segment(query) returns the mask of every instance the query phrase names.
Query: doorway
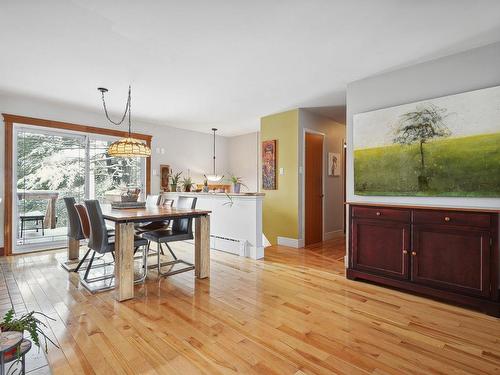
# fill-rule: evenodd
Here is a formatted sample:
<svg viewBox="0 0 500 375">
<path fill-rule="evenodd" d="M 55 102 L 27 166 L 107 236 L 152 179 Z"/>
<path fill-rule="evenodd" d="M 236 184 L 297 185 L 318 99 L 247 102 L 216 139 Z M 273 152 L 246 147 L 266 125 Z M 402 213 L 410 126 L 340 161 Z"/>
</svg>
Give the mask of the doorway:
<svg viewBox="0 0 500 375">
<path fill-rule="evenodd" d="M 324 162 L 323 158 L 324 140 L 324 135 L 319 133 L 305 132 L 304 152 L 305 154 L 305 181 L 304 185 L 305 189 L 305 227 L 305 235 L 304 242 L 305 246 L 317 243 L 323 241 L 323 201 L 324 197 L 323 186 L 323 180 Z"/>
</svg>

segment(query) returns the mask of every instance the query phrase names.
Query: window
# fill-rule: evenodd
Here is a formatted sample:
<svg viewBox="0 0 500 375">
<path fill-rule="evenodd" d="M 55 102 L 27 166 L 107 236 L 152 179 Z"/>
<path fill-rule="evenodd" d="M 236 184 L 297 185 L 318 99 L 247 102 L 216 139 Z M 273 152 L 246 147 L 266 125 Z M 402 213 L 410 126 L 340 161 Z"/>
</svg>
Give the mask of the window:
<svg viewBox="0 0 500 375">
<path fill-rule="evenodd" d="M 77 202 L 86 199 L 97 199 L 104 204 L 118 197 L 125 188 L 138 187 L 144 193 L 145 187 L 146 166 L 144 158 L 122 158 L 110 157 L 106 152 L 109 145 L 118 138 L 67 131 L 56 131 L 38 127 L 15 125 L 14 130 L 14 145 L 13 206 L 13 228 L 17 228 L 15 240 L 14 252 L 23 252 L 65 246 L 67 238 L 67 213 L 63 198 L 73 196 Z"/>
</svg>

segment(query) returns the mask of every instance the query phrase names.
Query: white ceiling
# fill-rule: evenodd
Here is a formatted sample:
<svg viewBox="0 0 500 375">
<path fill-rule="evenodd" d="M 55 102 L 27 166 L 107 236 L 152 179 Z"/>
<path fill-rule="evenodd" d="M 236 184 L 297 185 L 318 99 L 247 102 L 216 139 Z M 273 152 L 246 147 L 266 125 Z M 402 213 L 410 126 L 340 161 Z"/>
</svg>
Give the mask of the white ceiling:
<svg viewBox="0 0 500 375">
<path fill-rule="evenodd" d="M 0 91 L 38 97 L 97 111 L 101 108 L 98 85 L 110 88 L 109 107 L 117 113 L 123 110 L 128 82 L 133 86 L 132 115 L 144 121 L 209 132 L 212 126 L 219 127 L 223 136 L 258 130 L 260 116 L 296 107 L 338 106 L 345 104 L 345 87 L 348 82 L 400 66 L 468 49 L 500 40 L 500 1 L 462 0 L 245 0 L 177 0 L 173 1 L 57 0 L 0 0 L 0 45 L 3 53 L 0 62 Z"/>
</svg>

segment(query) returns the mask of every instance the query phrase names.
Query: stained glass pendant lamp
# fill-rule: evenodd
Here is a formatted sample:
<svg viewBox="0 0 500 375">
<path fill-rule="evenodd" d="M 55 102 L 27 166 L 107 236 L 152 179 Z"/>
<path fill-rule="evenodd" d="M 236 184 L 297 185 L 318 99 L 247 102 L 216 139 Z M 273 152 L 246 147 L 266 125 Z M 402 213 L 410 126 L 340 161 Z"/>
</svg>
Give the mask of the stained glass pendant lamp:
<svg viewBox="0 0 500 375">
<path fill-rule="evenodd" d="M 215 134 L 218 129 L 216 128 L 212 128 L 213 134 L 213 174 L 207 174 L 205 175 L 207 180 L 211 182 L 217 182 L 221 180 L 225 176 L 216 174 L 216 136 Z"/>
<path fill-rule="evenodd" d="M 102 95 L 102 101 L 105 114 L 107 119 L 114 125 L 121 125 L 127 116 L 128 118 L 128 136 L 112 143 L 108 149 L 108 155 L 116 157 L 151 157 L 151 149 L 142 141 L 131 137 L 131 86 L 129 86 L 128 97 L 124 113 L 120 121 L 116 122 L 112 120 L 109 116 L 106 105 L 104 96 L 108 89 L 102 87 L 98 88 Z"/>
</svg>

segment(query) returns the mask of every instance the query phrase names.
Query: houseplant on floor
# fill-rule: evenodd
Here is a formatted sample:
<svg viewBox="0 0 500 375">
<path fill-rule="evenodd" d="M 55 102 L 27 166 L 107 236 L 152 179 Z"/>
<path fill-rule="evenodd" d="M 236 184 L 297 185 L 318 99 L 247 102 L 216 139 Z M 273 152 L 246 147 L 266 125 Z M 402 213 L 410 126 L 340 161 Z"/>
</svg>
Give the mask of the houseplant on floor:
<svg viewBox="0 0 500 375">
<path fill-rule="evenodd" d="M 233 192 L 237 194 L 239 194 L 241 190 L 241 186 L 243 186 L 247 188 L 248 190 L 248 188 L 243 182 L 241 177 L 238 177 L 232 174 L 230 179 L 233 185 Z"/>
<path fill-rule="evenodd" d="M 55 319 L 49 317 L 43 313 L 35 311 L 30 312 L 22 315 L 18 318 L 15 317 L 14 310 L 10 309 L 6 313 L 0 323 L 0 330 L 3 332 L 10 331 L 23 332 L 21 333 L 28 332 L 34 345 L 40 348 L 41 344 L 39 339 L 43 337 L 45 353 L 47 350 L 47 346 L 48 342 L 52 343 L 55 347 L 59 346 L 46 335 L 42 328 L 47 328 L 47 325 L 37 318 L 37 315 L 55 321 Z M 14 353 L 18 350 L 16 347 L 10 351 Z M 5 353 L 5 355 L 12 354 L 10 353 Z"/>
<path fill-rule="evenodd" d="M 182 172 L 177 172 L 179 173 L 172 174 L 170 177 L 171 181 L 170 186 L 172 192 L 176 192 L 177 191 L 177 187 L 180 180 L 180 175 L 181 177 Z"/>
</svg>

